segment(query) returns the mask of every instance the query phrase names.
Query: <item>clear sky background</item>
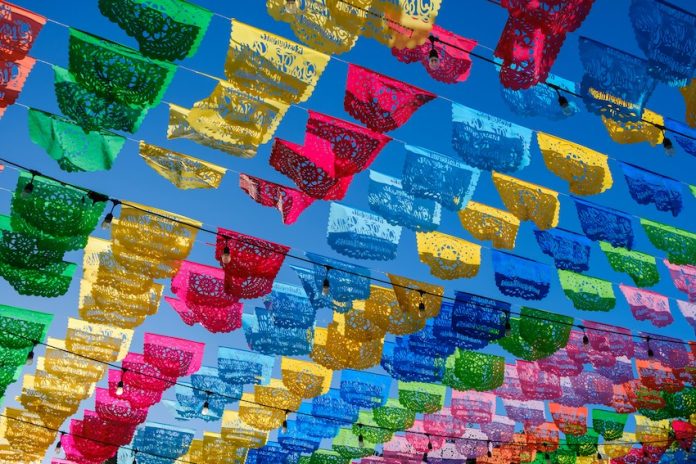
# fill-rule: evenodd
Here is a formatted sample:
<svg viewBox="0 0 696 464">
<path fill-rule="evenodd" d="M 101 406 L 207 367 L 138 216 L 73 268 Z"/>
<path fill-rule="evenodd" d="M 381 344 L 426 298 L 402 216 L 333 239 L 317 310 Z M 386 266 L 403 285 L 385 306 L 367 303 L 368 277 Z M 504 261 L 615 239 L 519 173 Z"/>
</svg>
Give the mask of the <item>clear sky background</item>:
<svg viewBox="0 0 696 464">
<path fill-rule="evenodd" d="M 238 175 L 230 170 L 218 190 L 179 190 L 152 170 L 139 158 L 137 143 L 127 142 L 110 172 L 65 174 L 28 136 L 26 109 L 19 106 L 10 107 L 0 122 L 0 134 L 4 142 L 0 156 L 64 180 L 120 198 L 175 212 L 203 222 L 211 228 L 221 226 L 291 246 L 293 255 L 309 251 L 339 257 L 325 242 L 329 202 L 315 202 L 292 227 L 283 225 L 276 210 L 259 206 L 238 188 Z M 678 148 L 676 157 L 667 157 L 660 146 L 653 148 L 647 144 L 621 145 L 612 142 L 598 117 L 583 110 L 567 120 L 553 121 L 542 118 L 523 118 L 511 112 L 502 99 L 497 73 L 491 64 L 475 59 L 468 81 L 451 86 L 434 81 L 419 64 L 400 64 L 388 48 L 373 40 L 360 38 L 353 50 L 338 57 L 413 84 L 444 97 L 537 130 L 541 130 L 694 185 L 696 160 Z M 568 36 L 551 72 L 579 83 L 583 72 L 578 55 L 578 36 L 584 35 L 641 57 L 628 16 L 629 0 L 598 0 L 580 29 Z M 267 165 L 271 143 L 262 146 L 253 160 L 239 159 L 183 139 L 167 140 L 168 107 L 164 103 L 151 110 L 135 138 L 210 161 L 228 168 L 292 186 L 292 182 Z M 490 58 L 508 15 L 504 9 L 485 0 L 444 0 L 436 24 L 463 36 L 480 41 L 475 51 Z M 445 285 L 449 296 L 455 289 L 503 299 L 495 286 L 489 250 L 484 247 L 480 272 L 476 278 L 444 282 L 430 275 L 427 266 L 419 262 L 414 233 L 404 228 L 396 260 L 388 262 L 359 262 L 373 270 L 390 272 Z M 136 42 L 98 12 L 97 0 L 15 0 L 20 5 L 62 23 L 138 48 Z M 555 280 L 549 297 L 529 306 L 587 319 L 693 340 L 693 333 L 672 300 L 673 325 L 657 330 L 648 323 L 635 321 L 617 287 L 617 307 L 609 314 L 576 311 Z M 246 347 L 242 330 L 229 334 L 211 334 L 199 326 L 187 327 L 163 300 L 159 311 L 136 330 L 131 351 L 140 352 L 145 331 L 206 342 L 205 365 L 215 366 L 217 346 Z M 388 134 L 406 142 L 457 157 L 451 146 L 451 104 L 440 97 L 420 109 L 404 126 Z M 632 202 L 618 164 L 610 162 L 614 177 L 613 189 L 589 200 L 643 217 L 696 231 L 694 216 L 696 201 L 685 188 L 684 210 L 678 218 Z M 67 295 L 52 299 L 19 296 L 4 281 L 0 281 L 0 303 L 55 313 L 49 336 L 63 338 L 68 318 L 77 316 L 81 264 Z M 275 21 L 267 14 L 264 0 L 194 0 L 213 11 L 294 40 L 289 25 Z M 311 98 L 301 106 L 352 121 L 343 108 L 347 64 L 332 59 Z M 229 40 L 230 23 L 215 15 L 196 57 L 182 61 L 183 65 L 221 78 Z M 53 73 L 49 65 L 37 63 L 19 99 L 22 104 L 59 114 L 53 90 Z M 187 107 L 209 95 L 215 82 L 179 68 L 163 100 Z M 48 22 L 30 53 L 38 59 L 68 67 L 68 29 Z M 676 120 L 684 121 L 684 102 L 678 90 L 659 84 L 646 106 Z M 547 171 L 534 141 L 531 166 L 513 175 L 568 194 L 568 184 Z M 400 177 L 406 153 L 402 145 L 394 140 L 381 153 L 371 168 L 394 177 Z M 274 135 L 296 143 L 302 143 L 307 112 L 293 106 Z M 514 252 L 552 265 L 552 260 L 538 250 L 531 223 L 522 223 Z M 628 276 L 612 272 L 598 246 L 593 246 L 590 275 L 633 285 Z M 342 203 L 367 210 L 368 172 L 357 175 Z M 189 260 L 215 265 L 211 235 L 201 232 Z M 483 172 L 474 199 L 496 207 L 504 207 L 487 173 Z M 581 232 L 574 205 L 562 194 L 560 227 Z M 440 231 L 472 240 L 454 213 L 445 210 Z M 675 289 L 664 266 L 660 265 L 661 282 L 651 289 L 681 299 L 687 299 Z M 651 245 L 635 219 L 636 250 L 665 256 Z M 153 406 L 149 419 L 174 424 L 174 417 L 164 405 Z M 299 263 L 288 258 L 277 279 L 282 282 L 299 283 L 289 265 Z M 8 168 L 0 176 L 0 187 L 13 190 L 17 174 Z M 220 423 L 181 423 L 182 427 L 218 432 Z M 0 213 L 10 214 L 10 194 L 0 190 Z M 8 388 L 5 405 L 13 405 L 22 381 Z M 693 0 L 680 0 L 672 3 L 693 11 Z M 317 321 L 325 327 L 331 314 L 320 314 Z M 68 255 L 69 260 L 81 263 L 82 252 Z M 485 349 L 486 353 L 501 353 L 495 345 Z M 252 312 L 256 302 L 247 302 L 245 312 Z M 91 409 L 94 401 L 88 398 L 82 405 Z M 163 396 L 174 399 L 173 388 Z"/>
</svg>

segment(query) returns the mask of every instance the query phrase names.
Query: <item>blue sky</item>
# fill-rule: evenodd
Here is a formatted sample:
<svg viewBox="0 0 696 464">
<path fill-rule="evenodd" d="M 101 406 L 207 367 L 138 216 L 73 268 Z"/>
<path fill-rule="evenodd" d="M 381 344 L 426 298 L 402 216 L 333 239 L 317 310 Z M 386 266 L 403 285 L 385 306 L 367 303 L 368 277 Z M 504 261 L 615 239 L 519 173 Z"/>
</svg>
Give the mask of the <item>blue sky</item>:
<svg viewBox="0 0 696 464">
<path fill-rule="evenodd" d="M 6 141 L 1 156 L 65 180 L 121 198 L 182 214 L 214 227 L 221 226 L 292 246 L 294 255 L 307 250 L 337 257 L 325 242 L 329 203 L 316 201 L 293 226 L 282 225 L 277 211 L 257 205 L 239 189 L 237 174 L 231 170 L 218 190 L 180 191 L 147 167 L 137 154 L 137 143 L 127 142 L 111 172 L 70 174 L 60 171 L 55 163 L 28 138 L 26 109 L 16 106 L 9 108 L 0 123 L 0 136 Z M 420 65 L 399 63 L 387 48 L 373 40 L 361 38 L 354 49 L 339 58 L 389 75 L 455 101 L 526 126 L 571 140 L 619 159 L 696 185 L 696 160 L 680 150 L 669 159 L 659 146 L 613 144 L 598 117 L 585 111 L 563 121 L 520 117 L 510 112 L 501 97 L 497 73 L 491 64 L 474 59 L 471 75 L 466 82 L 450 86 L 432 80 Z M 642 57 L 628 19 L 629 0 L 598 0 L 580 29 L 569 35 L 551 72 L 579 83 L 582 73 L 577 44 L 581 34 Z M 185 140 L 166 140 L 168 109 L 164 103 L 150 111 L 136 138 L 289 186 L 291 182 L 268 166 L 270 144 L 263 145 L 253 160 L 238 159 Z M 489 57 L 494 47 L 507 17 L 506 10 L 485 0 L 444 0 L 436 24 L 481 43 L 476 52 Z M 97 2 L 17 0 L 17 4 L 58 21 L 130 46 L 137 46 L 133 40 L 99 13 Z M 449 101 L 439 97 L 419 110 L 408 123 L 388 135 L 410 143 L 456 157 L 451 145 L 451 110 Z M 159 312 L 138 328 L 131 349 L 139 352 L 145 331 L 166 334 L 206 342 L 205 365 L 215 365 L 217 346 L 246 346 L 241 330 L 231 334 L 211 334 L 200 327 L 187 327 L 163 301 Z M 618 165 L 613 161 L 614 188 L 589 200 L 637 215 L 696 231 L 692 212 L 696 206 L 696 199 L 685 194 L 684 212 L 676 219 L 649 206 L 639 206 L 631 200 Z M 68 317 L 77 316 L 80 268 L 69 291 L 64 297 L 49 299 L 18 296 L 4 281 L 0 281 L 0 303 L 52 312 L 56 315 L 48 335 L 63 338 Z M 332 59 L 313 94 L 303 107 L 352 121 L 342 107 L 347 64 Z M 640 330 L 654 330 L 649 323 L 635 321 L 617 289 L 617 306 L 611 313 L 583 313 L 574 309 L 555 281 L 550 295 L 533 307 Z M 181 63 L 185 66 L 222 78 L 230 27 L 227 20 L 215 16 L 196 56 Z M 294 36 L 288 25 L 274 21 L 267 13 L 264 0 L 224 2 L 197 0 L 201 6 L 293 40 Z M 438 281 L 418 259 L 414 233 L 404 228 L 397 259 L 389 262 L 361 262 L 370 268 L 433 282 Z M 53 73 L 48 65 L 37 63 L 19 99 L 23 104 L 59 114 L 53 90 Z M 180 68 L 163 100 L 187 107 L 208 95 L 214 87 L 214 81 Z M 51 22 L 42 31 L 30 55 L 57 65 L 67 66 L 68 29 Z M 450 295 L 455 288 L 502 299 L 494 283 L 489 250 L 484 249 L 480 274 L 473 279 L 442 282 Z M 656 112 L 684 121 L 684 103 L 678 90 L 659 84 L 647 105 Z M 547 171 L 534 143 L 531 166 L 514 175 L 568 194 L 568 184 Z M 405 152 L 401 143 L 390 142 L 371 167 L 380 172 L 400 178 Z M 307 115 L 304 110 L 294 107 L 289 110 L 275 136 L 301 144 Z M 537 247 L 531 223 L 522 223 L 514 253 L 550 263 Z M 343 203 L 367 210 L 368 172 L 357 175 Z M 631 284 L 629 277 L 611 271 L 597 245 L 593 248 L 591 275 Z M 485 171 L 473 199 L 498 207 L 504 207 Z M 675 323 L 655 332 L 690 340 L 694 334 L 672 302 Z M 201 233 L 189 259 L 214 265 L 210 235 Z M 580 232 L 574 205 L 562 194 L 560 227 Z M 455 214 L 443 211 L 442 232 L 470 239 Z M 652 289 L 685 300 L 673 286 L 665 268 L 660 266 L 661 282 Z M 665 255 L 653 247 L 636 222 L 636 249 L 659 256 Z M 174 418 L 162 404 L 152 408 L 150 419 L 172 423 Z M 298 283 L 289 258 L 279 276 L 281 282 Z M 0 174 L 0 187 L 13 190 L 16 174 L 9 169 Z M 0 191 L 0 213 L 9 214 L 10 194 Z M 6 404 L 11 405 L 21 383 L 9 388 Z M 686 9 L 694 5 L 688 0 L 672 2 Z M 205 430 L 219 431 L 219 423 L 211 423 Z M 73 253 L 69 258 L 81 263 L 81 253 Z M 318 320 L 325 325 L 330 315 L 322 313 Z M 245 307 L 248 312 L 256 306 L 250 302 Z M 91 408 L 92 399 L 83 403 Z"/>
</svg>

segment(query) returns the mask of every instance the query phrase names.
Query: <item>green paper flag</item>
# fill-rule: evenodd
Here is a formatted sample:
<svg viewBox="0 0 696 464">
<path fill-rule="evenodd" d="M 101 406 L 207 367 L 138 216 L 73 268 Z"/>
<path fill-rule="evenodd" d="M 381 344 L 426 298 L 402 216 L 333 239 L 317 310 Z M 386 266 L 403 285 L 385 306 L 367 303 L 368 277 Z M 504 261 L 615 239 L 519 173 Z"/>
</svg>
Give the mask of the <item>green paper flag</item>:
<svg viewBox="0 0 696 464">
<path fill-rule="evenodd" d="M 445 374 L 443 383 L 457 390 L 462 391 L 468 390 L 485 391 L 493 390 L 503 384 L 504 376 L 504 358 L 499 356 L 465 350 L 457 349 L 457 351 L 447 359 Z"/>
<path fill-rule="evenodd" d="M 69 65 L 68 69 L 82 88 L 112 102 L 144 108 L 159 104 L 175 73 L 177 66 L 171 63 L 147 58 L 135 50 L 75 29 L 70 29 L 69 58 Z"/>
<path fill-rule="evenodd" d="M 613 288 L 612 283 L 605 280 L 565 270 L 559 270 L 558 272 L 561 285 L 566 296 L 572 301 L 575 308 L 580 310 L 591 311 L 609 311 L 615 307 L 616 299 Z"/>
<path fill-rule="evenodd" d="M 17 380 L 26 362 L 28 355 L 33 348 L 35 343 L 44 342 L 48 328 L 54 315 L 0 304 L 0 400 L 2 399 L 9 384 Z"/>
<path fill-rule="evenodd" d="M 110 170 L 125 142 L 124 137 L 105 131 L 93 131 L 85 132 L 80 126 L 69 120 L 53 114 L 31 108 L 28 114 L 29 132 L 32 142 L 43 148 L 58 164 L 62 170 L 70 172 L 86 171 L 90 172 Z"/>
<path fill-rule="evenodd" d="M 612 411 L 593 409 L 592 412 L 592 419 L 593 429 L 607 441 L 618 440 L 623 436 L 624 427 L 627 420 L 627 414 L 623 414 Z"/>
<path fill-rule="evenodd" d="M 398 385 L 399 387 L 398 394 L 399 401 L 403 406 L 412 411 L 418 413 L 433 413 L 441 410 L 444 405 L 446 389 L 447 388 L 443 385 L 415 382 L 409 382 L 399 381 Z"/>
<path fill-rule="evenodd" d="M 64 68 L 54 66 L 54 86 L 59 108 L 63 114 L 74 121 L 85 131 L 96 131 L 106 129 L 120 130 L 133 133 L 138 130 L 147 113 L 147 108 L 123 103 L 107 99 L 83 87 L 76 81 L 74 76 Z"/>
<path fill-rule="evenodd" d="M 102 14 L 118 25 L 138 42 L 140 51 L 145 56 L 156 59 L 170 61 L 179 60 L 195 55 L 209 25 L 212 16 L 211 12 L 199 6 L 184 0 L 99 0 L 99 7 Z"/>
<path fill-rule="evenodd" d="M 640 221 L 651 243 L 657 248 L 668 253 L 668 259 L 672 264 L 687 265 L 696 265 L 696 234 L 688 231 L 645 219 L 641 219 Z"/>
<path fill-rule="evenodd" d="M 637 287 L 649 287 L 654 285 L 659 282 L 659 275 L 656 263 L 656 258 L 650 255 L 620 247 L 613 247 L 610 243 L 601 241 L 600 247 L 607 257 L 611 267 L 617 272 L 623 272 L 629 275 L 632 279 Z"/>
<path fill-rule="evenodd" d="M 0 216 L 0 274 L 19 294 L 48 297 L 55 297 L 63 295 L 67 292 L 76 268 L 75 264 L 61 261 L 65 250 L 60 246 L 52 248 L 51 243 L 45 240 L 40 240 L 30 235 L 13 231 L 9 216 Z"/>
<path fill-rule="evenodd" d="M 373 417 L 378 426 L 394 431 L 402 431 L 408 429 L 413 425 L 415 418 L 415 412 L 405 408 L 400 404 L 398 400 L 394 398 L 389 398 L 385 405 L 373 409 Z"/>
<path fill-rule="evenodd" d="M 548 357 L 567 344 L 574 318 L 553 313 L 526 307 L 521 307 L 521 318 L 510 318 L 510 324 L 511 328 L 509 336 L 497 340 L 501 347 L 513 355 L 528 361 L 532 361 Z"/>
</svg>

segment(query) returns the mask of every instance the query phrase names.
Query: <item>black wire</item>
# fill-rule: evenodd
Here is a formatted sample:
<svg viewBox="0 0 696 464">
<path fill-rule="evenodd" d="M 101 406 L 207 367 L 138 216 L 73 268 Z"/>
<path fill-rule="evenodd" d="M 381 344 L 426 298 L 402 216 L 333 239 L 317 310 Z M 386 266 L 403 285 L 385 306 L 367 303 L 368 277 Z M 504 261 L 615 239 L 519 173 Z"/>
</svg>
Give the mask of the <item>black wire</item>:
<svg viewBox="0 0 696 464">
<path fill-rule="evenodd" d="M 307 258 L 289 253 L 282 253 L 269 246 L 245 240 L 239 237 L 233 238 L 225 234 L 154 211 L 149 210 L 138 205 L 129 203 L 89 189 L 57 179 L 4 158 L 0 158 L 0 161 L 11 165 L 19 169 L 29 172 L 34 176 L 39 176 L 72 188 L 83 191 L 88 195 L 92 194 L 106 201 L 115 202 L 123 206 L 127 206 L 152 215 L 161 218 L 205 232 L 227 240 L 235 240 L 244 244 L 260 248 L 273 253 L 282 254 L 296 260 L 333 270 L 333 267 L 313 261 Z M 335 269 L 346 274 L 367 279 L 394 287 L 416 292 L 456 303 L 456 298 L 431 292 L 417 288 L 413 288 L 376 277 L 368 276 L 346 269 Z M 688 345 L 688 342 L 680 339 L 663 338 L 658 335 L 642 335 L 632 333 L 628 334 L 604 328 L 593 328 L 594 331 L 651 341 L 658 341 L 683 345 Z M 513 315 L 546 322 L 553 324 L 574 327 L 582 329 L 584 325 L 571 322 L 553 320 L 516 311 L 495 307 L 489 310 L 501 312 L 507 317 Z"/>
<path fill-rule="evenodd" d="M 431 34 L 430 39 L 465 53 L 496 66 L 501 64 L 492 59 L 458 46 L 457 44 L 451 43 L 434 36 Z M 651 121 L 641 117 L 641 121 L 651 125 L 663 131 L 667 131 L 691 140 L 696 140 L 696 137 Z M 343 3 L 349 5 L 355 8 L 369 13 L 386 21 L 398 24 L 400 28 L 409 29 L 413 34 L 414 30 L 379 14 L 354 5 L 346 0 L 337 0 Z M 556 85 L 545 81 L 537 83 L 544 85 L 557 91 L 562 91 L 568 94 L 576 97 L 582 99 L 582 95 L 565 88 Z M 494 0 L 486 0 L 499 6 L 502 4 Z"/>
</svg>

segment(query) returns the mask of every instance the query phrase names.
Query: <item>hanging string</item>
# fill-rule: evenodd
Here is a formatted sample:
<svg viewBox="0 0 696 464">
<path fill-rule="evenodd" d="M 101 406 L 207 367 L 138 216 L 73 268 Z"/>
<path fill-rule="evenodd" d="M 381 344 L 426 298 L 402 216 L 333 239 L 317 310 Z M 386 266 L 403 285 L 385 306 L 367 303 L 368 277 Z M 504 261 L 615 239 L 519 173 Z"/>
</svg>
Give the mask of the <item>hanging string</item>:
<svg viewBox="0 0 696 464">
<path fill-rule="evenodd" d="M 273 253 L 278 253 L 278 251 L 261 243 L 252 243 L 241 237 L 231 237 L 200 225 L 190 223 L 181 219 L 165 215 L 156 211 L 152 211 L 139 205 L 111 197 L 107 195 L 46 175 L 4 158 L 0 158 L 0 161 L 20 169 L 56 182 L 64 186 L 68 186 L 83 191 L 87 194 L 95 194 L 107 199 L 107 201 L 119 201 L 121 204 L 158 217 L 213 235 L 229 241 L 231 240 L 261 248 Z M 375 282 L 410 291 L 421 292 L 420 288 L 413 288 L 406 285 L 395 283 L 372 275 L 368 276 L 349 270 L 341 270 L 341 272 L 357 277 L 366 278 Z M 668 339 L 655 336 L 648 336 L 637 334 L 630 334 L 634 338 L 648 340 L 656 340 L 669 343 L 688 345 L 684 340 Z M 532 315 L 525 315 L 524 317 L 560 325 L 581 328 L 582 326 L 573 322 L 556 321 Z M 324 263 L 319 263 L 305 257 L 288 253 L 283 255 L 308 264 L 325 267 Z M 423 295 L 433 296 L 450 301 L 456 302 L 456 298 L 437 294 L 422 290 Z M 522 316 L 522 312 L 516 312 L 505 309 L 489 308 L 491 310 L 513 315 Z M 598 328 L 592 330 L 626 336 L 625 333 Z M 384 272 L 370 268 L 371 271 Z M 483 244 L 483 248 L 492 249 Z"/>
</svg>

